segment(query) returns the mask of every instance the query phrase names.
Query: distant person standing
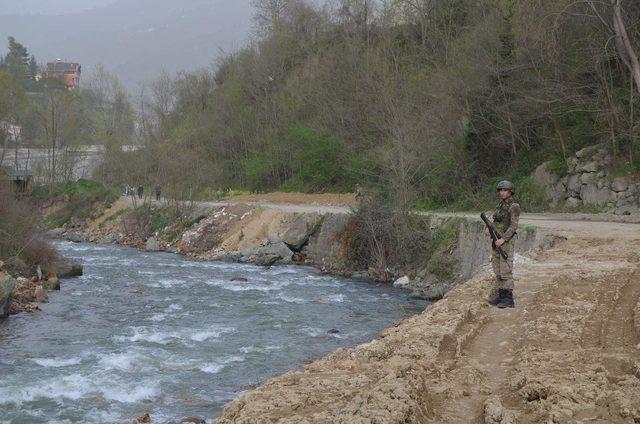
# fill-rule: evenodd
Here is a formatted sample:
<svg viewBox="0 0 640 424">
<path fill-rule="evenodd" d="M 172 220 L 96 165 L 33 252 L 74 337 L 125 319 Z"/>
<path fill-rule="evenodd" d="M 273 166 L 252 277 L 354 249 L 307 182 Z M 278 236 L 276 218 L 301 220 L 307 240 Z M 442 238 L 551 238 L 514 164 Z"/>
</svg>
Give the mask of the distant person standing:
<svg viewBox="0 0 640 424">
<path fill-rule="evenodd" d="M 161 187 L 158 185 L 156 185 L 155 188 L 155 193 L 156 201 L 160 201 L 161 195 Z"/>
<path fill-rule="evenodd" d="M 499 239 L 495 241 L 492 251 L 491 262 L 496 278 L 495 283 L 498 290 L 498 296 L 489 302 L 499 308 L 513 308 L 515 304 L 513 297 L 513 291 L 514 287 L 513 274 L 514 252 L 513 244 L 521 211 L 520 205 L 514 201 L 515 190 L 515 186 L 509 181 L 504 180 L 499 183 L 496 190 L 500 200 L 493 214 L 493 225 Z M 507 259 L 504 259 L 499 252 L 499 246 L 506 252 Z M 488 237 L 490 234 L 488 228 L 485 233 Z"/>
<path fill-rule="evenodd" d="M 141 199 L 143 198 L 144 190 L 143 186 L 141 185 L 137 187 L 137 192 L 139 199 Z"/>
<path fill-rule="evenodd" d="M 358 183 L 356 184 L 355 195 L 355 199 L 357 203 L 361 203 L 361 202 L 363 198 L 363 190 L 362 186 Z"/>
</svg>

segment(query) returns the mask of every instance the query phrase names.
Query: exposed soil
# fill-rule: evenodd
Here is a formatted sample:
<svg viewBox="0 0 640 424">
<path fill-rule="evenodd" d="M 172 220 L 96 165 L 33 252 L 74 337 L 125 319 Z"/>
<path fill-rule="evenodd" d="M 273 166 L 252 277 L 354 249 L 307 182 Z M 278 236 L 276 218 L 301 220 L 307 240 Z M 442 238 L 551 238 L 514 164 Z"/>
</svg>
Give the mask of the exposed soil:
<svg viewBox="0 0 640 424">
<path fill-rule="evenodd" d="M 257 202 L 282 203 L 306 205 L 321 205 L 328 206 L 332 205 L 339 206 L 356 206 L 355 193 L 334 193 L 312 194 L 289 192 L 275 192 L 271 193 L 233 196 L 228 199 L 229 202 Z"/>
<path fill-rule="evenodd" d="M 303 372 L 293 372 L 273 379 L 230 404 L 218 422 L 223 423 L 510 423 L 640 423 L 640 226 L 631 224 L 608 224 L 577 222 L 544 221 L 541 227 L 569 238 L 532 258 L 524 258 L 515 266 L 517 309 L 499 310 L 485 303 L 491 291 L 491 274 L 485 270 L 421 314 L 383 332 L 379 339 L 352 349 L 339 351 L 306 366 Z"/>
</svg>

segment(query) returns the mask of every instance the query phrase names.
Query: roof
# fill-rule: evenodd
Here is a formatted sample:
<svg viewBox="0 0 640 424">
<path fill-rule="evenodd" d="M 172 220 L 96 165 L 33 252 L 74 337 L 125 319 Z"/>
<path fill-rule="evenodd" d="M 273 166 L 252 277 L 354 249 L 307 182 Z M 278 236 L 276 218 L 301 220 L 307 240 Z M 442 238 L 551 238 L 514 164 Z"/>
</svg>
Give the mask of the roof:
<svg viewBox="0 0 640 424">
<path fill-rule="evenodd" d="M 73 73 L 80 72 L 82 66 L 78 63 L 60 62 L 48 62 L 47 65 L 47 71 L 54 73 Z"/>
</svg>

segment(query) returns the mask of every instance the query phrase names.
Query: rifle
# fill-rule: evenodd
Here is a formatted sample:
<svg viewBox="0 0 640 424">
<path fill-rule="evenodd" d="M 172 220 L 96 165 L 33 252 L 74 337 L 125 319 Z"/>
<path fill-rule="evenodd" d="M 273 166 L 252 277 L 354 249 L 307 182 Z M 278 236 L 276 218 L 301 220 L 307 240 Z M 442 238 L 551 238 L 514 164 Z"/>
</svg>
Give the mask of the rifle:
<svg viewBox="0 0 640 424">
<path fill-rule="evenodd" d="M 490 235 L 492 239 L 492 246 L 495 250 L 497 248 L 501 256 L 506 260 L 508 259 L 508 256 L 502 247 L 502 246 L 498 247 L 494 244 L 500 237 L 492 223 L 488 219 L 485 213 L 483 211 L 480 216 L 486 225 L 489 231 Z"/>
</svg>

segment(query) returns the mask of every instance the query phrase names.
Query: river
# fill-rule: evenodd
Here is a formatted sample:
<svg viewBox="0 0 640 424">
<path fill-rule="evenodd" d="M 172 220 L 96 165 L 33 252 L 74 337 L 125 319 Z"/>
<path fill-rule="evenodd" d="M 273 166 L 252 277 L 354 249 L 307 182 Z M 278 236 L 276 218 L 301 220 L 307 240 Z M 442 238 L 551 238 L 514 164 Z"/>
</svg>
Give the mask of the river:
<svg viewBox="0 0 640 424">
<path fill-rule="evenodd" d="M 247 264 L 195 261 L 170 253 L 150 253 L 115 245 L 75 244 L 64 242 L 57 245 L 62 254 L 84 263 L 85 276 L 63 281 L 61 292 L 50 293 L 50 303 L 41 305 L 43 311 L 36 314 L 21 314 L 0 322 L 0 423 L 126 423 L 145 413 L 151 413 L 152 423 L 172 423 L 190 415 L 209 419 L 220 414 L 225 404 L 266 379 L 293 369 L 299 369 L 306 363 L 339 348 L 350 347 L 373 338 L 383 329 L 424 309 L 426 302 L 408 299 L 407 293 L 386 285 L 322 275 L 312 267 L 284 266 L 267 269 Z"/>
</svg>

